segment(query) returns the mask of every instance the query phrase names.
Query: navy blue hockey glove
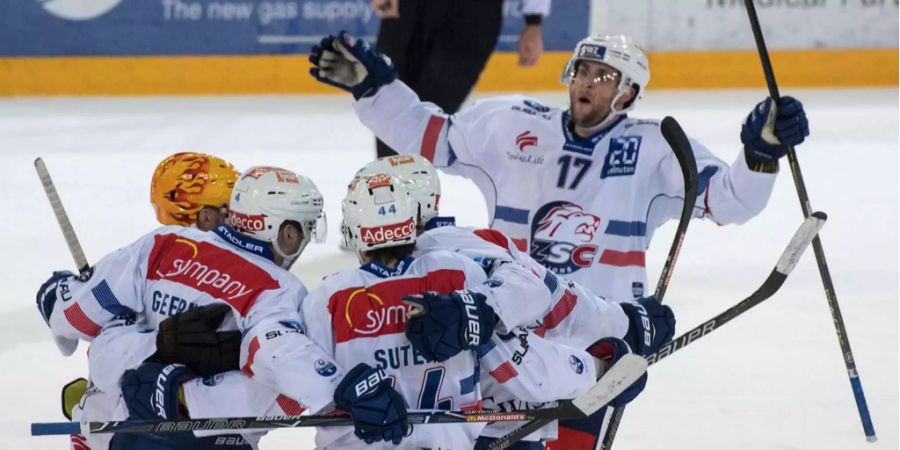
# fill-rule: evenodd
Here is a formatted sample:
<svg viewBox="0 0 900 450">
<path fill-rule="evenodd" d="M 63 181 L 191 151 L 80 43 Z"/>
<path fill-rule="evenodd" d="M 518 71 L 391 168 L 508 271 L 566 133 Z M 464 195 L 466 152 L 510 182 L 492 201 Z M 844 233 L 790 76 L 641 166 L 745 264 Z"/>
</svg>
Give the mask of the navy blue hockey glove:
<svg viewBox="0 0 900 450">
<path fill-rule="evenodd" d="M 164 364 L 178 363 L 183 364 L 195 374 L 202 377 L 232 370 L 238 370 L 242 336 L 240 331 L 217 331 L 227 315 L 232 311 L 230 306 L 219 303 L 191 309 L 185 312 L 168 317 L 159 324 L 156 342 L 157 351 L 150 360 Z"/>
<path fill-rule="evenodd" d="M 597 359 L 607 362 L 610 366 L 614 364 L 625 355 L 632 352 L 626 342 L 620 339 L 611 337 L 601 339 L 590 346 L 586 351 Z M 647 380 L 647 373 L 645 372 L 641 377 L 608 404 L 614 407 L 620 407 L 625 405 L 633 400 L 644 390 Z"/>
<path fill-rule="evenodd" d="M 374 368 L 364 363 L 360 363 L 350 370 L 339 384 L 334 394 L 334 402 L 337 407 L 348 412 L 354 421 L 354 432 L 357 437 L 369 444 L 383 440 L 397 445 L 409 433 L 411 426 L 407 419 L 407 409 L 403 398 L 391 385 L 391 379 L 385 375 L 383 369 Z"/>
<path fill-rule="evenodd" d="M 58 298 L 57 292 L 60 284 L 63 281 L 76 276 L 73 272 L 67 271 L 55 271 L 47 281 L 41 285 L 37 293 L 36 298 L 37 307 L 45 322 L 49 325 L 50 318 Z M 69 300 L 64 297 L 63 301 Z"/>
<path fill-rule="evenodd" d="M 676 320 L 671 308 L 658 302 L 654 297 L 639 298 L 634 302 L 619 303 L 629 320 L 629 327 L 623 339 L 634 352 L 642 356 L 647 356 L 655 352 L 663 345 L 671 341 L 675 333 Z"/>
<path fill-rule="evenodd" d="M 405 334 L 414 349 L 420 353 L 429 361 L 444 361 L 465 350 L 473 350 L 488 342 L 496 326 L 498 319 L 493 309 L 486 302 L 486 297 L 482 294 L 469 291 L 456 291 L 449 295 L 443 295 L 432 292 L 402 298 L 405 303 L 411 306 Z"/>
<path fill-rule="evenodd" d="M 770 97 L 757 104 L 742 124 L 741 140 L 745 146 L 745 155 L 748 165 L 751 169 L 760 165 L 772 165 L 780 158 L 786 154 L 787 146 L 795 146 L 801 144 L 809 134 L 808 121 L 802 103 L 789 95 L 781 98 L 781 106 L 776 108 L 777 115 L 773 109 L 773 102 Z"/>
<path fill-rule="evenodd" d="M 367 42 L 349 35 L 346 31 L 342 31 L 336 36 L 330 35 L 322 39 L 318 45 L 313 46 L 310 53 L 309 60 L 312 65 L 310 73 L 315 79 L 326 84 L 351 92 L 356 100 L 374 95 L 380 87 L 389 83 L 397 78 L 396 71 L 388 57 L 372 49 Z"/>
<path fill-rule="evenodd" d="M 153 362 L 145 362 L 136 369 L 127 370 L 122 377 L 121 386 L 124 401 L 128 410 L 130 419 L 167 419 L 174 420 L 186 418 L 188 413 L 181 405 L 179 398 L 179 392 L 183 383 L 195 376 L 185 366 L 178 364 L 165 365 Z"/>
</svg>

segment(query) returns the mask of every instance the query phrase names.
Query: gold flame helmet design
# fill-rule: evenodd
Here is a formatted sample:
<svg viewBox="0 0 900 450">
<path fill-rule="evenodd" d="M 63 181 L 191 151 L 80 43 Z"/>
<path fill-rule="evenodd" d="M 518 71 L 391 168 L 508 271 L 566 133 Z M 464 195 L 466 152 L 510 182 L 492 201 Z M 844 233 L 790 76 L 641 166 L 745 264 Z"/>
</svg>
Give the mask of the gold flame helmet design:
<svg viewBox="0 0 900 450">
<path fill-rule="evenodd" d="M 151 181 L 150 200 L 156 212 L 157 220 L 164 225 L 175 225 L 190 226 L 197 221 L 199 211 L 205 206 L 220 207 L 227 207 L 230 200 L 231 193 L 239 174 L 233 165 L 222 159 L 211 155 L 193 152 L 182 152 L 171 155 L 160 162 L 155 170 Z"/>
</svg>

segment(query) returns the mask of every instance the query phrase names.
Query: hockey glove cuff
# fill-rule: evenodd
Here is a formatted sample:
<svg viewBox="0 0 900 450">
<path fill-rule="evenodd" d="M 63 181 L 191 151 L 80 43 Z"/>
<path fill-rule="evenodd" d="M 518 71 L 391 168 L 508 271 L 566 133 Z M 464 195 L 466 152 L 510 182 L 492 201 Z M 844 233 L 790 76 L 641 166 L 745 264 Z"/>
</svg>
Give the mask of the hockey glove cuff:
<svg viewBox="0 0 900 450">
<path fill-rule="evenodd" d="M 176 420 L 188 417 L 187 411 L 179 398 L 182 384 L 195 376 L 185 366 L 178 364 L 163 365 L 158 363 L 148 362 L 135 369 L 126 370 L 121 381 L 123 399 L 128 410 L 130 419 L 163 419 Z"/>
<path fill-rule="evenodd" d="M 629 327 L 623 339 L 634 352 L 643 356 L 647 356 L 655 352 L 663 345 L 671 341 L 674 336 L 676 321 L 674 314 L 671 308 L 658 302 L 652 297 L 638 299 L 632 303 L 619 303 L 629 320 Z"/>
<path fill-rule="evenodd" d="M 36 302 L 39 312 L 48 326 L 54 308 L 60 294 L 58 292 L 61 284 L 65 281 L 75 276 L 74 272 L 66 271 L 55 271 L 47 281 L 40 286 L 36 296 Z M 69 289 L 65 288 L 65 292 L 61 295 L 65 296 Z M 63 298 L 63 302 L 69 299 Z"/>
<path fill-rule="evenodd" d="M 330 35 L 322 39 L 319 44 L 311 49 L 309 60 L 312 65 L 310 73 L 316 80 L 350 92 L 356 100 L 374 95 L 380 87 L 389 83 L 397 78 L 396 72 L 389 58 L 371 48 L 367 42 L 349 35 L 346 31 L 342 31 L 336 36 Z"/>
<path fill-rule="evenodd" d="M 768 172 L 774 172 L 777 168 L 777 160 L 786 154 L 787 146 L 795 146 L 801 144 L 809 134 L 808 121 L 802 103 L 789 95 L 781 98 L 781 107 L 775 106 L 772 99 L 768 98 L 757 105 L 744 121 L 741 132 L 741 140 L 745 147 L 745 156 L 748 166 L 753 170 Z"/>
<path fill-rule="evenodd" d="M 444 361 L 465 350 L 472 350 L 488 342 L 497 324 L 498 319 L 493 309 L 486 302 L 486 297 L 482 294 L 469 291 L 456 291 L 449 295 L 445 295 L 429 292 L 420 295 L 404 297 L 403 302 L 411 306 L 407 323 L 406 335 L 415 350 L 420 353 L 429 361 Z"/>
<path fill-rule="evenodd" d="M 372 367 L 364 363 L 360 363 L 348 372 L 335 390 L 334 397 L 335 406 L 348 412 L 354 422 L 354 434 L 369 445 L 382 440 L 398 445 L 412 428 L 407 419 L 407 409 L 403 398 L 391 385 L 391 380 L 382 369 Z"/>
</svg>

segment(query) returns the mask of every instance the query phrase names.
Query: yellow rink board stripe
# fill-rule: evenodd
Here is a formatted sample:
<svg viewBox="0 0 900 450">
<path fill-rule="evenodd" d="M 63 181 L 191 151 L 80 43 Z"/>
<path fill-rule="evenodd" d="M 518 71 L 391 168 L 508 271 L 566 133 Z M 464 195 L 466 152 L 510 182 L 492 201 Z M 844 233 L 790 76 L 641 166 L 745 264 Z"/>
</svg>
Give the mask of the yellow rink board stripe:
<svg viewBox="0 0 900 450">
<path fill-rule="evenodd" d="M 21 95 L 125 95 L 335 93 L 335 89 L 316 82 L 308 75 L 309 65 L 305 55 L 275 56 L 33 57 L 0 58 L 0 96 Z M 772 51 L 771 56 L 780 87 L 857 87 L 898 86 L 898 49 L 864 49 L 860 50 L 794 50 Z M 701 52 L 656 52 L 650 54 L 651 76 L 650 89 L 692 89 L 765 87 L 757 52 L 753 51 L 705 51 Z M 476 88 L 479 92 L 516 92 L 563 89 L 559 82 L 560 71 L 569 57 L 569 52 L 547 52 L 536 67 L 518 68 L 514 53 L 496 53 L 491 59 Z"/>
<path fill-rule="evenodd" d="M 898 86 L 898 49 L 866 49 L 862 50 L 808 50 L 771 52 L 770 56 L 779 87 L 859 87 Z M 726 88 L 765 88 L 765 80 L 757 51 L 706 51 L 702 52 L 655 52 L 649 54 L 651 77 L 648 89 L 703 89 Z M 569 57 L 570 53 L 553 53 L 543 55 L 539 68 L 521 69 L 516 67 L 515 54 L 495 54 L 476 88 L 482 91 L 506 91 L 547 90 L 558 89 L 561 72 Z"/>
</svg>

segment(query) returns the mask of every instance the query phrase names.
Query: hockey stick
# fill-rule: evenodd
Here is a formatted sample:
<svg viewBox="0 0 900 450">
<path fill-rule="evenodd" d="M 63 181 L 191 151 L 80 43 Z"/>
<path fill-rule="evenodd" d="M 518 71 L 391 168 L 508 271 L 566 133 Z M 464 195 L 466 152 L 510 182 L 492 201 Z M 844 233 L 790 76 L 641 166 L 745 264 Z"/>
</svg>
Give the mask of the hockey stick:
<svg viewBox="0 0 900 450">
<path fill-rule="evenodd" d="M 683 177 L 685 195 L 684 202 L 674 240 L 670 249 L 654 294 L 654 298 L 661 303 L 666 292 L 669 281 L 689 224 L 692 217 L 699 189 L 697 167 L 694 155 L 689 141 L 680 125 L 673 118 L 666 116 L 661 123 L 661 132 L 677 158 Z M 608 450 L 612 447 L 617 431 L 625 410 L 625 406 L 613 408 L 606 432 L 602 441 L 601 449 Z"/>
<path fill-rule="evenodd" d="M 542 418 L 569 418 L 586 417 L 613 399 L 644 374 L 647 367 L 647 360 L 636 355 L 626 355 L 604 373 L 594 386 L 574 400 L 557 402 L 557 407 L 545 409 L 508 411 L 428 411 L 410 412 L 407 417 L 411 424 L 467 423 L 475 422 L 518 421 Z M 155 420 L 141 420 L 98 422 L 85 422 L 33 423 L 31 428 L 33 436 L 46 435 L 126 432 L 137 433 L 156 433 L 194 431 L 235 430 L 333 426 L 352 426 L 353 422 L 348 415 L 317 415 L 305 416 L 240 417 L 179 420 L 175 421 Z"/>
<path fill-rule="evenodd" d="M 53 212 L 60 227 L 71 254 L 80 273 L 87 271 L 90 267 L 70 221 L 45 164 L 42 159 L 39 157 L 34 160 L 34 165 L 44 190 L 52 208 Z"/>
<path fill-rule="evenodd" d="M 812 242 L 814 252 L 818 268 L 842 353 L 845 366 L 864 431 L 867 441 L 872 442 L 878 441 L 876 435 L 863 390 L 856 367 L 847 332 L 838 302 L 820 238 L 817 236 Z M 744 0 L 770 96 L 776 104 L 780 105 L 781 99 L 755 7 L 752 0 Z M 787 146 L 786 154 L 804 217 L 808 217 L 812 210 L 795 150 L 792 146 Z"/>
<path fill-rule="evenodd" d="M 674 239 L 671 246 L 655 290 L 654 297 L 657 301 L 662 302 L 668 285 L 691 219 L 699 190 L 698 181 L 697 164 L 689 141 L 682 128 L 674 118 L 667 116 L 662 120 L 660 127 L 663 136 L 671 148 L 677 159 L 683 176 L 684 186 L 684 202 Z"/>
<path fill-rule="evenodd" d="M 571 402 L 559 402 L 556 408 L 537 410 L 520 410 L 504 412 L 469 411 L 447 411 L 413 412 L 408 416 L 411 423 L 418 424 L 451 423 L 489 421 L 513 421 L 585 417 L 616 396 L 645 371 L 647 365 L 655 363 L 684 348 L 772 296 L 779 289 L 795 266 L 803 252 L 826 220 L 826 215 L 817 211 L 802 224 L 781 256 L 775 268 L 761 286 L 749 297 L 731 308 L 673 340 L 645 359 L 635 355 L 626 355 L 610 368 L 586 394 Z M 78 433 L 99 433 L 122 432 L 153 433 L 180 431 L 284 428 L 337 425 L 344 426 L 352 423 L 347 416 L 276 416 L 266 417 L 217 418 L 176 421 L 137 421 L 36 423 L 32 425 L 32 435 L 52 435 Z M 530 430 L 526 429 L 539 421 L 532 421 L 492 444 L 491 449 L 504 449 L 546 424 L 540 424 Z"/>
<path fill-rule="evenodd" d="M 80 274 L 89 276 L 91 269 L 65 210 L 46 166 L 42 159 L 38 156 L 33 163 L 61 231 Z M 55 335 L 53 339 L 60 352 L 65 356 L 71 355 L 77 348 L 79 341 Z"/>
<path fill-rule="evenodd" d="M 774 295 L 780 288 L 801 257 L 804 251 L 821 228 L 826 220 L 826 215 L 821 212 L 815 212 L 803 222 L 796 232 L 779 259 L 775 267 L 759 288 L 752 294 L 741 302 L 700 325 L 681 335 L 662 347 L 656 352 L 646 357 L 649 365 L 654 364 L 689 345 Z M 552 420 L 541 420 L 532 421 L 500 438 L 489 446 L 486 450 L 500 450 L 505 449 L 546 425 Z"/>
</svg>

